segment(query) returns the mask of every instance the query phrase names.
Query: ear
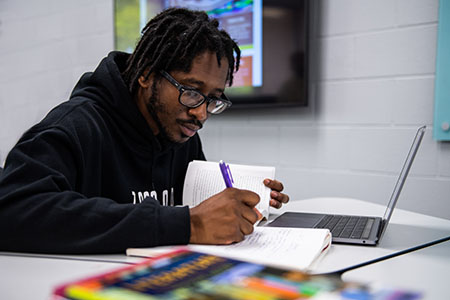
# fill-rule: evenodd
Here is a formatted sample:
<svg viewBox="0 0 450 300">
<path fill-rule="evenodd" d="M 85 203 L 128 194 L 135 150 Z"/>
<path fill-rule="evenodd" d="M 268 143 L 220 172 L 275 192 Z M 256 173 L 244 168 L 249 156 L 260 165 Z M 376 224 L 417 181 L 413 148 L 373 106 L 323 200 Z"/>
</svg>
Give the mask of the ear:
<svg viewBox="0 0 450 300">
<path fill-rule="evenodd" d="M 152 74 L 146 78 L 147 74 L 147 72 L 145 72 L 139 77 L 138 81 L 139 85 L 143 88 L 146 89 L 150 87 L 151 87 L 152 83 L 153 83 L 154 75 Z"/>
</svg>

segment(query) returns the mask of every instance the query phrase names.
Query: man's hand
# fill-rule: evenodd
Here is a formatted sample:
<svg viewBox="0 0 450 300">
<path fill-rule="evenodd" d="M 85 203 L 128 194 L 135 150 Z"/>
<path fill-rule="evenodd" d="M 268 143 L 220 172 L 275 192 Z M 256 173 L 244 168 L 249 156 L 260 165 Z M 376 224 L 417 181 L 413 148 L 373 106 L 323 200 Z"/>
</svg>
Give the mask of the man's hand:
<svg viewBox="0 0 450 300">
<path fill-rule="evenodd" d="M 246 190 L 242 190 L 234 188 L 228 188 L 223 191 L 215 195 L 204 201 L 197 206 L 190 209 L 191 231 L 190 243 L 201 244 L 229 244 L 243 240 L 244 236 L 253 232 L 253 224 L 262 217 L 255 207 L 258 203 L 260 199 L 256 193 Z"/>
<path fill-rule="evenodd" d="M 289 196 L 283 193 L 281 193 L 283 189 L 283 184 L 277 180 L 265 179 L 264 181 L 264 185 L 268 187 L 272 190 L 270 196 L 271 194 L 270 206 L 274 207 L 275 208 L 281 208 L 282 204 L 288 203 L 289 199 Z"/>
</svg>

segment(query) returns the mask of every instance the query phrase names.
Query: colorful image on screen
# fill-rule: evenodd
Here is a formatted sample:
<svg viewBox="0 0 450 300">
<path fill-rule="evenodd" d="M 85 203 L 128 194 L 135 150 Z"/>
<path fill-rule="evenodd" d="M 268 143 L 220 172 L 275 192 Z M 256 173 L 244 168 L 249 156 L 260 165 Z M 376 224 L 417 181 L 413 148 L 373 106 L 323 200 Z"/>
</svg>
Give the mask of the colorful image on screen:
<svg viewBox="0 0 450 300">
<path fill-rule="evenodd" d="M 124 51 L 130 53 L 133 51 L 140 32 L 147 22 L 160 11 L 169 7 L 184 7 L 195 10 L 202 10 L 207 12 L 210 16 L 219 20 L 220 27 L 227 31 L 234 40 L 236 40 L 241 50 L 241 65 L 239 71 L 235 74 L 233 87 L 255 87 L 262 86 L 262 0 L 168 0 L 164 1 L 152 0 L 115 0 L 115 30 L 116 34 L 115 45 L 117 50 Z"/>
</svg>

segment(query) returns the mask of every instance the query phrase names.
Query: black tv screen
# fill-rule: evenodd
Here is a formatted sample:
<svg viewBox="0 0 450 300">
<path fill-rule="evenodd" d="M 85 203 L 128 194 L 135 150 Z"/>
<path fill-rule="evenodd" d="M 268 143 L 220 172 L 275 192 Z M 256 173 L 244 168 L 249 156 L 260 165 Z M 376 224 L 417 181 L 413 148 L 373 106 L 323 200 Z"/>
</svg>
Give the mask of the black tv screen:
<svg viewBox="0 0 450 300">
<path fill-rule="evenodd" d="M 233 103 L 232 108 L 253 107 L 300 106 L 308 106 L 308 55 L 309 9 L 308 0 L 194 0 L 115 0 L 115 46 L 116 50 L 132 52 L 140 35 L 140 31 L 151 18 L 163 9 L 175 6 L 206 11 L 211 16 L 218 19 L 221 27 L 226 30 L 237 42 L 241 50 L 241 63 L 239 71 L 235 74 L 233 86 L 226 89 L 226 94 Z"/>
</svg>

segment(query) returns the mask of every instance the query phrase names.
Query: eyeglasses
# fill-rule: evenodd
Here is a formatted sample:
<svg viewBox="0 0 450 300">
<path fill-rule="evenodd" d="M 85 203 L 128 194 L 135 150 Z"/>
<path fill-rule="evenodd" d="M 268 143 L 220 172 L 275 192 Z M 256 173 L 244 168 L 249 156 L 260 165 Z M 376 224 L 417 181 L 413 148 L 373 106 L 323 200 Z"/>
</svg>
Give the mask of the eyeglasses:
<svg viewBox="0 0 450 300">
<path fill-rule="evenodd" d="M 165 71 L 160 71 L 161 75 L 171 83 L 179 91 L 179 95 L 178 99 L 181 104 L 189 108 L 195 108 L 201 106 L 206 100 L 207 104 L 207 112 L 214 114 L 219 114 L 221 113 L 232 105 L 232 102 L 226 97 L 224 93 L 219 97 L 213 97 L 213 98 L 206 96 L 196 89 L 195 88 L 187 87 L 181 84 Z"/>
</svg>

